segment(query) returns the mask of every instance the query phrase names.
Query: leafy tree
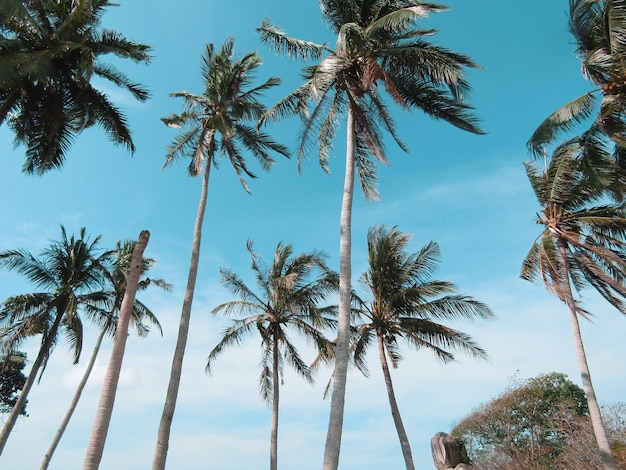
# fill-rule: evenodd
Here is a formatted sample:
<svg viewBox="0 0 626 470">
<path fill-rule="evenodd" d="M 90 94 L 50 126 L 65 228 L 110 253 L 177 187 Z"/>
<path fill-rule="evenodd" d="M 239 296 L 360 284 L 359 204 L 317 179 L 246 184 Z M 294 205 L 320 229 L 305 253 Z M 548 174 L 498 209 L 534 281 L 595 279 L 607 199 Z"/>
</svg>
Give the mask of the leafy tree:
<svg viewBox="0 0 626 470">
<path fill-rule="evenodd" d="M 594 391 L 581 335 L 578 316 L 589 317 L 573 293 L 589 285 L 597 290 L 607 301 L 621 312 L 626 314 L 626 304 L 622 301 L 626 293 L 626 259 L 623 254 L 626 243 L 626 212 L 622 203 L 613 203 L 606 189 L 615 183 L 616 175 L 612 158 L 600 152 L 595 157 L 592 172 L 584 155 L 587 147 L 579 137 L 565 142 L 556 149 L 546 170 L 538 169 L 534 163 L 526 163 L 527 175 L 541 208 L 536 222 L 543 227 L 543 231 L 533 244 L 523 263 L 521 277 L 529 281 L 542 280 L 547 290 L 558 297 L 566 305 L 572 330 L 583 387 L 588 400 L 591 419 L 605 469 L 616 469 L 601 417 L 599 405 Z"/>
<path fill-rule="evenodd" d="M 234 58 L 234 39 L 224 40 L 220 50 L 216 51 L 213 44 L 207 44 L 201 66 L 205 89 L 201 96 L 182 91 L 171 95 L 183 99 L 184 112 L 163 118 L 164 123 L 170 127 L 183 129 L 181 133 L 167 149 L 165 167 L 180 157 L 190 157 L 188 169 L 190 176 L 197 176 L 202 173 L 202 188 L 193 235 L 191 261 L 182 309 L 178 335 L 162 417 L 160 422 L 153 465 L 153 470 L 164 470 L 171 428 L 181 376 L 183 359 L 188 335 L 191 310 L 199 262 L 202 228 L 206 207 L 210 170 L 213 165 L 217 165 L 219 156 L 226 157 L 237 174 L 244 189 L 249 190 L 243 176 L 256 177 L 246 164 L 243 151 L 248 151 L 257 159 L 266 171 L 274 162 L 269 152 L 276 152 L 288 157 L 288 150 L 247 123 L 259 119 L 266 109 L 258 99 L 263 92 L 279 83 L 279 79 L 271 78 L 256 87 L 251 86 L 254 73 L 263 61 L 254 51 L 238 59 Z"/>
<path fill-rule="evenodd" d="M 515 382 L 502 394 L 479 407 L 454 427 L 452 434 L 462 439 L 465 443 L 473 463 L 480 468 L 492 468 L 495 462 L 496 468 L 533 468 L 553 468 L 559 456 L 568 445 L 572 445 L 570 432 L 574 426 L 580 426 L 588 414 L 587 401 L 583 390 L 568 379 L 566 375 L 554 372 L 536 377 L 523 382 Z"/>
<path fill-rule="evenodd" d="M 103 299 L 99 291 L 105 280 L 105 267 L 111 255 L 110 251 L 100 252 L 98 245 L 100 237 L 90 241 L 84 228 L 80 230 L 78 238 L 73 235 L 68 238 L 65 228 L 61 226 L 61 238 L 43 250 L 39 258 L 22 249 L 0 252 L 0 266 L 17 272 L 43 290 L 38 292 L 11 297 L 2 304 L 0 311 L 0 347 L 5 356 L 16 350 L 23 341 L 37 335 L 41 335 L 41 346 L 22 390 L 0 434 L 0 455 L 4 448 L 39 371 L 43 373 L 52 349 L 62 334 L 74 348 L 74 361 L 78 362 L 82 347 L 82 322 L 79 314 L 81 305 Z"/>
<path fill-rule="evenodd" d="M 42 461 L 41 470 L 47 469 L 57 446 L 73 414 L 92 371 L 102 343 L 106 334 L 114 335 L 119 317 L 119 313 L 126 289 L 133 251 L 136 243 L 130 240 L 118 242 L 114 251 L 115 259 L 111 265 L 107 267 L 106 276 L 107 280 L 104 293 L 106 298 L 103 304 L 84 306 L 93 311 L 95 317 L 102 323 L 100 332 L 82 377 L 66 413 Z M 161 325 L 152 311 L 144 304 L 136 299 L 133 307 L 131 321 L 139 337 L 146 337 L 150 329 L 146 321 L 157 327 L 162 334 Z M 163 280 L 145 277 L 146 272 L 157 262 L 152 258 L 143 258 L 142 275 L 138 285 L 138 290 L 144 290 L 151 286 L 155 286 L 169 291 L 172 287 Z"/>
<path fill-rule="evenodd" d="M 568 379 L 564 374 L 553 372 L 522 381 L 513 378 L 507 390 L 488 402 L 480 405 L 454 427 L 451 433 L 465 443 L 474 466 L 478 468 L 524 470 L 579 468 L 592 469 L 602 469 L 602 463 L 589 417 L 589 411 L 584 391 Z M 624 406 L 620 403 L 603 407 L 603 414 L 616 418 L 608 421 L 612 447 L 617 450 L 626 443 Z M 622 462 L 617 468 L 625 468 Z"/>
<path fill-rule="evenodd" d="M 149 62 L 149 46 L 130 41 L 116 31 L 100 28 L 100 20 L 107 6 L 112 4 L 107 0 L 3 0 L 0 4 L 0 124 L 6 121 L 15 134 L 15 143 L 26 146 L 25 172 L 40 174 L 62 165 L 73 139 L 84 129 L 97 124 L 103 128 L 111 140 L 135 151 L 125 116 L 111 103 L 106 95 L 91 84 L 93 77 L 104 79 L 128 91 L 138 100 L 145 101 L 149 95 L 145 88 L 131 80 L 113 65 L 101 62 L 102 56 L 109 54 L 143 63 Z"/>
<path fill-rule="evenodd" d="M 319 64 L 306 67 L 303 72 L 305 82 L 269 110 L 267 119 L 281 118 L 295 113 L 301 117 L 303 124 L 299 139 L 298 154 L 301 159 L 313 145 L 319 145 L 319 160 L 322 167 L 328 172 L 328 160 L 340 119 L 344 116 L 347 129 L 345 175 L 340 221 L 340 280 L 338 336 L 330 415 L 324 461 L 324 470 L 337 470 L 341 440 L 350 337 L 351 255 L 352 203 L 356 170 L 366 199 L 377 199 L 375 166 L 377 162 L 387 163 L 382 141 L 384 131 L 389 133 L 403 151 L 409 151 L 396 134 L 395 125 L 384 98 L 382 90 L 402 109 L 419 108 L 431 117 L 444 120 L 466 131 L 482 133 L 463 98 L 469 87 L 463 76 L 465 67 L 476 67 L 473 61 L 467 57 L 430 43 L 425 39 L 436 30 L 419 28 L 416 22 L 432 13 L 446 10 L 444 6 L 413 0 L 320 0 L 323 18 L 337 37 L 335 49 L 290 37 L 282 30 L 266 21 L 258 28 L 263 42 L 271 44 L 275 50 L 295 58 L 320 60 Z"/>
<path fill-rule="evenodd" d="M 488 318 L 493 315 L 486 305 L 467 296 L 456 294 L 456 285 L 431 278 L 438 265 L 439 246 L 431 241 L 418 252 L 411 254 L 406 251 L 411 235 L 401 233 L 395 228 L 388 230 L 377 225 L 368 231 L 368 253 L 369 269 L 362 277 L 363 284 L 367 287 L 371 298 L 370 302 L 357 301 L 360 305 L 358 312 L 362 321 L 354 325 L 357 332 L 354 348 L 354 360 L 361 365 L 368 347 L 376 343 L 392 414 L 400 442 L 407 470 L 414 470 L 414 465 L 409 441 L 405 431 L 395 396 L 389 366 L 396 368 L 402 358 L 398 344 L 403 338 L 410 347 L 431 350 L 439 359 L 446 363 L 455 359 L 452 351 L 459 350 L 478 358 L 487 358 L 487 354 L 467 335 L 442 324 L 438 321 L 459 318 Z"/>
<path fill-rule="evenodd" d="M 272 264 L 267 266 L 253 249 L 249 241 L 247 247 L 252 259 L 252 268 L 260 293 L 255 293 L 237 274 L 226 268 L 220 269 L 223 284 L 241 299 L 218 305 L 212 312 L 240 316 L 225 330 L 222 338 L 209 354 L 206 369 L 209 373 L 214 360 L 230 346 L 239 346 L 245 337 L 256 331 L 260 335 L 262 346 L 261 373 L 259 380 L 262 399 L 272 405 L 272 418 L 270 452 L 270 470 L 277 470 L 278 417 L 280 376 L 286 363 L 307 381 L 313 382 L 313 377 L 310 369 L 300 355 L 288 334 L 288 330 L 292 329 L 317 346 L 318 350 L 327 350 L 328 342 L 321 331 L 335 326 L 336 306 L 319 307 L 319 303 L 325 300 L 328 295 L 337 291 L 337 275 L 327 269 L 322 253 L 314 252 L 293 256 L 292 246 L 279 243 L 275 251 Z"/>
<path fill-rule="evenodd" d="M 23 373 L 26 363 L 26 353 L 15 352 L 6 359 L 0 360 L 0 413 L 9 413 L 18 400 L 19 394 L 23 387 L 26 381 L 26 377 Z M 27 417 L 26 408 L 26 402 L 24 405 L 21 414 Z"/>
</svg>

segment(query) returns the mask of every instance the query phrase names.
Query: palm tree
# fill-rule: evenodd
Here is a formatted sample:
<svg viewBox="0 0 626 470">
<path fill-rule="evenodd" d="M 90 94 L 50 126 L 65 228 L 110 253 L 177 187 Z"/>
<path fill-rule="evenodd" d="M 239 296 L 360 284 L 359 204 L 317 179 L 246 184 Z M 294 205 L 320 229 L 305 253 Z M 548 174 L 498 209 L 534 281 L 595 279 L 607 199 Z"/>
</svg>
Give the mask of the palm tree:
<svg viewBox="0 0 626 470">
<path fill-rule="evenodd" d="M 26 146 L 25 172 L 39 174 L 62 166 L 67 152 L 76 135 L 86 128 L 97 124 L 103 128 L 111 140 L 135 151 L 125 116 L 115 107 L 104 93 L 93 86 L 91 82 L 96 76 L 128 91 L 138 100 L 144 101 L 150 96 L 144 87 L 132 81 L 115 67 L 100 60 L 103 55 L 112 54 L 119 58 L 129 58 L 137 62 L 149 63 L 149 46 L 130 41 L 116 31 L 100 28 L 100 20 L 107 6 L 112 4 L 107 0 L 3 0 L 0 4 L 0 126 L 5 120 L 15 134 L 15 143 Z"/>
<path fill-rule="evenodd" d="M 577 54 L 580 58 L 583 76 L 594 84 L 596 88 L 576 98 L 553 113 L 541 123 L 529 140 L 528 147 L 534 156 L 543 156 L 545 144 L 551 144 L 559 133 L 571 130 L 593 117 L 591 131 L 595 133 L 602 133 L 616 143 L 615 154 L 622 181 L 626 180 L 626 156 L 623 151 L 626 147 L 626 64 L 624 60 L 626 53 L 626 5 L 623 1 L 607 0 L 569 0 L 569 28 L 577 43 Z"/>
<path fill-rule="evenodd" d="M 68 409 L 42 461 L 41 470 L 47 469 L 57 446 L 73 414 L 92 371 L 103 340 L 106 334 L 113 335 L 119 318 L 119 313 L 126 289 L 130 266 L 135 242 L 130 240 L 118 242 L 114 251 L 116 260 L 108 267 L 106 275 L 108 288 L 105 292 L 107 296 L 104 309 L 99 305 L 88 305 L 84 307 L 93 311 L 96 318 L 101 320 L 102 326 L 85 370 Z M 161 325 L 152 311 L 139 300 L 135 300 L 132 313 L 131 321 L 139 337 L 146 337 L 150 330 L 149 326 L 144 323 L 146 320 L 156 327 L 162 335 Z M 138 290 L 144 290 L 151 286 L 155 286 L 167 291 L 171 290 L 171 285 L 161 279 L 156 279 L 145 277 L 146 272 L 157 262 L 152 258 L 144 258 L 141 272 L 143 276 L 138 285 Z"/>
<path fill-rule="evenodd" d="M 318 252 L 306 253 L 293 257 L 292 245 L 277 245 L 271 267 L 266 265 L 252 249 L 252 243 L 248 242 L 247 248 L 251 256 L 253 273 L 261 293 L 257 294 L 235 273 L 225 268 L 220 269 L 223 284 L 241 299 L 224 303 L 216 307 L 212 312 L 240 316 L 225 330 L 222 338 L 209 354 L 206 369 L 210 373 L 212 362 L 230 346 L 241 344 L 244 337 L 256 331 L 260 334 L 262 345 L 261 374 L 259 379 L 262 398 L 272 406 L 272 418 L 270 452 L 270 470 L 277 470 L 277 449 L 280 375 L 285 363 L 291 365 L 295 371 L 307 381 L 313 382 L 311 371 L 302 358 L 288 335 L 287 329 L 293 329 L 317 346 L 318 350 L 325 350 L 329 345 L 322 333 L 323 329 L 335 327 L 336 306 L 319 308 L 318 304 L 337 289 L 337 275 L 326 268 L 323 255 Z"/>
<path fill-rule="evenodd" d="M 556 296 L 566 305 L 572 330 L 583 387 L 588 399 L 590 415 L 605 469 L 616 469 L 615 463 L 602 421 L 597 399 L 593 387 L 580 329 L 578 315 L 589 317 L 573 293 L 589 285 L 600 293 L 607 301 L 621 312 L 626 314 L 626 305 L 622 300 L 626 293 L 626 258 L 623 251 L 626 246 L 626 213 L 623 203 L 612 202 L 606 189 L 615 183 L 614 161 L 609 152 L 599 149 L 594 160 L 593 173 L 589 171 L 588 158 L 583 155 L 590 147 L 578 137 L 557 146 L 547 169 L 539 169 L 532 163 L 526 163 L 526 169 L 530 182 L 541 208 L 536 222 L 543 226 L 543 231 L 531 247 L 523 263 L 520 276 L 528 281 L 542 280 L 547 290 Z"/>
<path fill-rule="evenodd" d="M 399 411 L 389 369 L 389 361 L 395 369 L 401 359 L 398 343 L 401 339 L 414 348 L 431 350 L 443 363 L 456 359 L 450 350 L 460 350 L 474 357 L 486 359 L 488 355 L 468 335 L 439 323 L 440 320 L 450 320 L 458 318 L 488 318 L 493 315 L 486 305 L 467 296 L 456 294 L 457 288 L 453 283 L 431 279 L 437 267 L 440 253 L 438 245 L 433 242 L 427 243 L 419 252 L 410 254 L 406 251 L 411 235 L 401 233 L 397 228 L 386 229 L 377 225 L 368 231 L 368 252 L 369 270 L 361 277 L 371 296 L 370 302 L 358 301 L 358 312 L 363 320 L 355 325 L 354 359 L 357 364 L 364 364 L 367 347 L 376 342 L 392 415 L 400 442 L 407 470 L 415 470 L 410 446 Z"/>
<path fill-rule="evenodd" d="M 144 268 L 144 261 L 143 254 L 149 240 L 149 232 L 144 229 L 140 234 L 133 250 L 127 277 L 125 290 L 116 327 L 114 341 L 107 369 L 105 375 L 97 411 L 87 448 L 83 466 L 83 470 L 97 470 L 100 464 L 113 409 L 128 333 L 128 329 L 135 303 L 135 298 L 139 284 L 139 280 Z"/>
<path fill-rule="evenodd" d="M 447 10 L 444 6 L 412 0 L 320 0 L 322 15 L 337 38 L 335 50 L 323 45 L 291 38 L 281 29 L 266 21 L 258 28 L 263 42 L 271 44 L 276 51 L 297 58 L 321 60 L 318 65 L 304 68 L 305 83 L 271 108 L 265 119 L 276 119 L 296 113 L 303 121 L 297 153 L 301 159 L 311 146 L 319 144 L 319 160 L 322 167 L 328 172 L 328 160 L 340 118 L 345 115 L 347 129 L 344 185 L 340 221 L 340 280 L 338 336 L 330 415 L 324 461 L 324 470 L 337 470 L 341 440 L 350 337 L 351 251 L 352 202 L 356 169 L 366 199 L 377 199 L 375 162 L 387 163 L 382 141 L 383 130 L 389 133 L 403 151 L 409 151 L 396 134 L 395 125 L 381 91 L 385 90 L 394 103 L 407 110 L 418 108 L 435 119 L 442 119 L 466 131 L 482 133 L 464 98 L 470 87 L 462 75 L 466 67 L 478 67 L 470 58 L 430 43 L 425 39 L 436 31 L 417 28 L 417 22 L 431 13 Z"/>
<path fill-rule="evenodd" d="M 163 119 L 165 125 L 184 130 L 168 148 L 165 167 L 180 157 L 190 157 L 189 174 L 194 177 L 202 173 L 202 188 L 194 229 L 190 267 L 182 309 L 179 330 L 162 417 L 160 422 L 153 465 L 153 470 L 164 470 L 170 433 L 181 376 L 182 364 L 188 335 L 191 310 L 199 262 L 202 227 L 206 205 L 210 170 L 213 165 L 217 165 L 219 155 L 227 157 L 245 189 L 250 191 L 243 176 L 256 177 L 246 164 L 242 150 L 247 150 L 257 159 L 266 171 L 274 161 L 269 151 L 288 156 L 288 149 L 271 140 L 269 136 L 246 124 L 247 120 L 258 120 L 266 108 L 257 99 L 264 91 L 278 84 L 280 79 L 272 78 L 255 87 L 251 87 L 254 72 L 262 63 L 261 58 L 253 51 L 238 59 L 234 59 L 234 39 L 224 40 L 219 53 L 212 44 L 207 44 L 202 61 L 202 74 L 206 88 L 201 96 L 183 91 L 171 94 L 184 99 L 184 110 L 182 114 L 174 114 Z"/>
<path fill-rule="evenodd" d="M 39 258 L 22 249 L 0 252 L 0 266 L 15 271 L 25 277 L 44 291 L 11 297 L 4 302 L 0 311 L 0 347 L 5 357 L 15 351 L 24 340 L 36 335 L 41 335 L 41 345 L 19 398 L 12 410 L 0 434 L 0 454 L 1 454 L 40 369 L 45 369 L 52 348 L 58 342 L 60 333 L 64 335 L 73 347 L 75 364 L 78 360 L 82 347 L 82 323 L 78 312 L 82 305 L 100 300 L 104 297 L 99 291 L 105 281 L 105 269 L 111 255 L 110 251 L 98 253 L 99 236 L 90 241 L 84 228 L 80 229 L 78 239 L 73 235 L 68 238 L 64 227 L 61 227 L 61 239 L 43 250 Z"/>
</svg>

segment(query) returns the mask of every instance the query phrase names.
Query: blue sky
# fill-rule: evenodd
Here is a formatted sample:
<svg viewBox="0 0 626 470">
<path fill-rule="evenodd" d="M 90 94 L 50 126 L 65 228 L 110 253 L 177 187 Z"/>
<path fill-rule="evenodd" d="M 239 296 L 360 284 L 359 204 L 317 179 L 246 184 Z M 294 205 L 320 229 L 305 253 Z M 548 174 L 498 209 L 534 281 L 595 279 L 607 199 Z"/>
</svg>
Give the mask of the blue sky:
<svg viewBox="0 0 626 470">
<path fill-rule="evenodd" d="M 553 371 L 563 372 L 580 384 L 568 322 L 563 307 L 540 287 L 518 278 L 523 257 L 540 230 L 534 223 L 537 207 L 521 163 L 529 158 L 524 145 L 540 121 L 559 106 L 591 88 L 582 78 L 567 25 L 567 0 L 511 2 L 449 0 L 449 11 L 432 16 L 426 23 L 441 30 L 433 41 L 471 57 L 484 68 L 467 73 L 474 92 L 470 97 L 487 135 L 474 136 L 420 114 L 394 110 L 400 136 L 413 151 L 405 155 L 389 141 L 386 154 L 392 165 L 378 169 L 381 202 L 369 203 L 357 192 L 354 208 L 353 272 L 355 281 L 365 269 L 366 229 L 375 224 L 394 226 L 413 235 L 411 248 L 416 251 L 431 239 L 441 244 L 442 264 L 436 277 L 455 282 L 461 291 L 487 303 L 498 316 L 490 322 L 456 323 L 451 326 L 470 333 L 491 355 L 489 363 L 458 356 L 458 363 L 443 366 L 425 351 L 405 351 L 405 360 L 392 373 L 417 468 L 433 468 L 428 441 L 438 431 L 449 432 L 455 422 L 503 390 L 513 375 L 523 379 Z M 159 316 L 165 333 L 162 339 L 156 332 L 143 340 L 130 335 L 111 426 L 101 468 L 123 470 L 150 468 L 182 303 L 201 181 L 188 178 L 184 162 L 161 171 L 166 146 L 175 135 L 158 118 L 180 110 L 180 102 L 167 94 L 179 90 L 201 92 L 200 58 L 205 44 L 234 36 L 239 55 L 256 49 L 265 61 L 257 77 L 280 76 L 284 83 L 265 100 L 269 104 L 297 86 L 300 64 L 276 55 L 259 42 L 254 29 L 266 17 L 296 37 L 333 44 L 314 0 L 296 2 L 233 0 L 229 2 L 190 0 L 180 2 L 140 0 L 109 8 L 103 23 L 153 47 L 151 66 L 122 63 L 120 69 L 149 87 L 153 98 L 145 104 L 134 103 L 128 95 L 100 84 L 128 116 L 137 150 L 134 157 L 109 142 L 100 129 L 88 129 L 74 142 L 63 170 L 36 177 L 22 174 L 23 149 L 13 149 L 10 131 L 0 127 L 1 200 L 5 201 L 0 233 L 0 249 L 25 248 L 36 254 L 58 236 L 61 223 L 72 233 L 84 226 L 92 236 L 101 234 L 103 249 L 148 229 L 152 235 L 145 255 L 159 259 L 151 274 L 175 284 L 172 293 L 147 292 L 140 297 Z M 209 313 L 214 306 L 233 297 L 219 283 L 219 266 L 228 266 L 251 282 L 246 240 L 254 240 L 256 251 L 268 259 L 279 241 L 293 244 L 295 252 L 324 249 L 331 265 L 337 267 L 339 213 L 343 175 L 343 140 L 339 134 L 328 177 L 311 154 L 299 176 L 295 160 L 279 159 L 268 174 L 251 163 L 259 178 L 251 182 L 252 196 L 245 193 L 226 162 L 212 175 L 190 337 L 168 458 L 168 468 L 247 470 L 268 465 L 270 412 L 260 399 L 257 388 L 259 345 L 256 338 L 218 358 L 212 376 L 204 374 L 207 354 L 217 342 L 225 322 Z M 355 372 L 348 377 L 341 469 L 402 468 L 402 458 L 376 357 L 372 355 L 368 380 Z M 73 368 L 66 344 L 58 344 L 42 380 L 28 397 L 30 417 L 19 421 L 5 449 L 0 465 L 17 470 L 37 469 L 72 395 L 96 334 L 90 330 L 85 341 L 85 360 Z M 321 467 L 329 404 L 321 396 L 330 371 L 323 371 L 313 387 L 287 372 L 281 392 L 279 467 L 307 470 Z M 623 399 L 626 382 L 621 357 L 626 356 L 623 317 L 586 291 L 583 300 L 595 315 L 594 324 L 583 323 L 583 333 L 598 398 L 605 403 Z M 80 468 L 109 354 L 107 346 L 52 462 L 50 469 Z M 31 288 L 12 273 L 0 272 L 0 299 L 27 291 Z M 275 139 L 293 147 L 298 123 L 294 121 L 267 127 Z M 30 358 L 36 355 L 37 340 L 24 344 Z M 313 354 L 303 345 L 304 356 Z"/>
</svg>

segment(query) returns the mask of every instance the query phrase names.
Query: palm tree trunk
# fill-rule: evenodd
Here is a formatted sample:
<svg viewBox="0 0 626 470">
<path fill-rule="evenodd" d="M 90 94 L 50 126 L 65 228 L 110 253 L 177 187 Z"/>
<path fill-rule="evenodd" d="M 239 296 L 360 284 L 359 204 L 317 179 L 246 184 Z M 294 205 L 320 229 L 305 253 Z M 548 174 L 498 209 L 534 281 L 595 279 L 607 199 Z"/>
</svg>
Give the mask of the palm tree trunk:
<svg viewBox="0 0 626 470">
<path fill-rule="evenodd" d="M 107 324 L 102 329 L 98 337 L 91 356 L 68 409 L 50 445 L 45 455 L 41 465 L 40 470 L 46 470 L 57 447 L 76 408 L 86 384 L 92 371 L 100 348 L 107 330 Z"/>
<path fill-rule="evenodd" d="M 191 311 L 199 263 L 202 229 L 207 200 L 209 179 L 212 162 L 212 156 L 208 156 L 203 177 L 201 193 L 194 229 L 191 258 L 187 284 L 182 308 L 177 341 L 172 363 L 169 382 L 157 436 L 156 448 L 153 463 L 153 470 L 164 470 L 168 451 L 171 428 L 182 372 L 182 366 L 188 335 Z"/>
<path fill-rule="evenodd" d="M 330 415 L 323 464 L 323 470 L 337 470 L 339 462 L 343 421 L 349 352 L 350 327 L 351 265 L 351 241 L 352 207 L 354 188 L 355 154 L 355 142 L 354 119 L 351 106 L 349 104 L 347 118 L 347 134 L 345 176 L 340 221 L 340 250 L 339 295 L 339 309 L 337 339 L 335 358 L 335 367 L 333 375 L 333 385 L 330 408 Z"/>
<path fill-rule="evenodd" d="M 0 434 L 0 455 L 1 455 L 11 432 L 25 404 L 29 393 L 35 381 L 38 372 L 46 357 L 49 353 L 52 344 L 56 336 L 67 307 L 67 301 L 64 304 L 57 307 L 57 314 L 54 322 L 48 333 L 47 337 L 41 347 L 32 367 L 28 377 L 21 391 L 17 401 L 11 411 Z"/>
<path fill-rule="evenodd" d="M 392 415 L 397 432 L 399 438 L 404 459 L 407 470 L 415 470 L 410 445 L 401 417 L 397 404 L 385 352 L 385 350 L 382 336 L 377 333 L 378 350 L 380 359 Z"/>
<path fill-rule="evenodd" d="M 273 384 L 272 415 L 270 452 L 270 470 L 277 470 L 277 456 L 278 434 L 279 391 L 280 382 L 279 379 L 279 360 L 278 340 L 277 335 L 275 332 L 273 335 L 273 378 L 272 376 Z"/>
<path fill-rule="evenodd" d="M 565 242 L 559 239 L 559 248 L 562 261 L 566 275 L 563 281 L 563 289 L 574 341 L 577 359 L 582 379 L 583 389 L 587 398 L 590 416 L 594 432 L 599 449 L 604 469 L 607 470 L 618 470 L 610 446 L 604 425 L 603 424 L 599 405 L 595 393 L 587 360 L 572 292 L 567 274 L 569 271 Z"/>
<path fill-rule="evenodd" d="M 142 272 L 143 258 L 143 253 L 149 240 L 150 233 L 144 229 L 140 234 L 133 251 L 131 263 L 129 269 L 126 289 L 120 310 L 111 354 L 101 393 L 99 404 L 86 453 L 83 470 L 97 470 L 100 464 L 111 418 L 128 334 L 128 329 L 135 301 L 139 278 Z"/>
</svg>

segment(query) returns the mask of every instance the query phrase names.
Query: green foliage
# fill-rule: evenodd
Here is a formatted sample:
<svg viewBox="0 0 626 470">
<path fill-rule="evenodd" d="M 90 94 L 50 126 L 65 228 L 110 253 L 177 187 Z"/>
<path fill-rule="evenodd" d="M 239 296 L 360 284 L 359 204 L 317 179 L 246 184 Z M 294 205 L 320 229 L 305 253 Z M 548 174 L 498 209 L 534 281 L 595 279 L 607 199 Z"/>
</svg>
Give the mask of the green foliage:
<svg viewBox="0 0 626 470">
<path fill-rule="evenodd" d="M 103 128 L 111 140 L 135 151 L 125 116 L 115 107 L 104 93 L 91 85 L 92 78 L 98 77 L 126 90 L 136 99 L 143 101 L 149 97 L 148 91 L 139 84 L 131 80 L 113 66 L 101 62 L 102 56 L 111 54 L 119 58 L 148 63 L 150 46 L 130 41 L 115 31 L 100 28 L 100 20 L 107 6 L 111 5 L 108 0 L 3 0 L 0 4 L 0 124 L 6 121 L 15 134 L 15 143 L 26 146 L 26 160 L 23 171 L 39 174 L 61 166 L 75 136 L 83 130 L 96 124 Z"/>
<path fill-rule="evenodd" d="M 407 250 L 411 235 L 402 233 L 396 227 L 389 229 L 376 225 L 368 231 L 368 253 L 369 269 L 361 278 L 371 297 L 371 302 L 365 302 L 356 296 L 358 319 L 354 349 L 354 361 L 362 367 L 366 350 L 378 337 L 394 369 L 402 358 L 398 344 L 402 339 L 412 348 L 429 350 L 444 363 L 455 360 L 454 351 L 461 351 L 472 357 L 486 359 L 488 354 L 474 342 L 470 336 L 439 323 L 441 320 L 491 318 L 493 314 L 487 305 L 468 296 L 458 294 L 455 284 L 431 278 L 439 264 L 440 253 L 438 244 L 431 241 L 414 254 Z"/>
<path fill-rule="evenodd" d="M 26 377 L 23 373 L 26 363 L 26 354 L 17 352 L 5 359 L 0 361 L 0 413 L 6 413 L 10 412 L 17 401 L 20 392 L 26 381 Z M 21 413 L 22 415 L 27 416 L 25 403 Z"/>
<path fill-rule="evenodd" d="M 244 189 L 249 192 L 245 177 L 255 178 L 255 174 L 248 168 L 242 149 L 250 152 L 266 171 L 274 162 L 271 151 L 289 157 L 289 152 L 287 148 L 275 142 L 266 134 L 259 131 L 254 125 L 266 111 L 265 107 L 258 99 L 265 91 L 279 84 L 281 80 L 272 76 L 260 85 L 252 86 L 254 75 L 263 62 L 256 52 L 251 52 L 238 59 L 234 54 L 234 39 L 228 38 L 223 43 L 219 51 L 211 43 L 206 45 L 201 68 L 205 86 L 204 94 L 198 95 L 183 91 L 171 93 L 170 96 L 183 99 L 183 112 L 162 118 L 166 126 L 183 130 L 168 147 L 164 167 L 179 158 L 188 157 L 190 160 L 188 168 L 190 176 L 196 176 L 201 173 L 202 165 L 207 164 L 207 170 L 212 165 L 217 165 L 216 153 L 228 158 Z"/>
<path fill-rule="evenodd" d="M 515 380 L 505 392 L 485 404 L 481 405 L 453 428 L 452 435 L 461 439 L 465 442 L 470 458 L 480 468 L 501 468 L 521 464 L 520 468 L 558 468 L 559 457 L 569 446 L 578 445 L 573 438 L 588 422 L 588 410 L 587 401 L 583 390 L 568 379 L 564 374 L 554 372 L 536 377 L 520 383 Z"/>
<path fill-rule="evenodd" d="M 350 114 L 354 124 L 356 169 L 365 198 L 372 200 L 379 198 L 376 188 L 376 167 L 377 163 L 388 164 L 383 143 L 383 136 L 386 132 L 404 152 L 408 152 L 408 148 L 397 135 L 395 122 L 391 115 L 387 99 L 405 110 L 420 109 L 430 117 L 443 120 L 463 130 L 478 134 L 483 133 L 471 108 L 464 99 L 471 89 L 464 76 L 465 70 L 479 67 L 470 58 L 429 42 L 437 30 L 420 28 L 418 23 L 430 14 L 446 10 L 444 6 L 412 0 L 381 1 L 369 0 L 349 1 L 322 0 L 320 5 L 324 19 L 337 38 L 334 50 L 326 45 L 291 38 L 280 28 L 265 20 L 257 30 L 262 41 L 278 52 L 292 58 L 320 60 L 318 64 L 304 67 L 302 75 L 306 81 L 269 110 L 264 119 L 280 119 L 292 115 L 298 115 L 302 121 L 297 150 L 299 159 L 306 157 L 311 149 L 318 148 L 319 163 L 325 171 L 329 171 L 329 159 L 341 118 Z"/>
<path fill-rule="evenodd" d="M 229 269 L 221 267 L 222 284 L 241 299 L 217 305 L 211 312 L 236 317 L 224 331 L 221 339 L 208 356 L 206 371 L 210 373 L 214 360 L 231 346 L 239 346 L 246 337 L 256 332 L 260 335 L 262 348 L 261 371 L 259 386 L 262 398 L 268 403 L 272 403 L 277 392 L 275 386 L 284 364 L 288 364 L 305 380 L 313 382 L 312 372 L 300 355 L 290 338 L 289 330 L 293 330 L 317 347 L 318 351 L 326 351 L 331 346 L 322 333 L 326 330 L 335 328 L 336 306 L 319 306 L 329 295 L 336 293 L 338 284 L 337 274 L 326 267 L 324 254 L 317 251 L 293 256 L 292 246 L 279 243 L 276 248 L 271 265 L 265 264 L 262 259 L 252 248 L 252 243 L 248 242 L 247 247 L 251 257 L 251 266 L 260 294 L 256 292 L 245 283 L 241 277 Z"/>
</svg>

